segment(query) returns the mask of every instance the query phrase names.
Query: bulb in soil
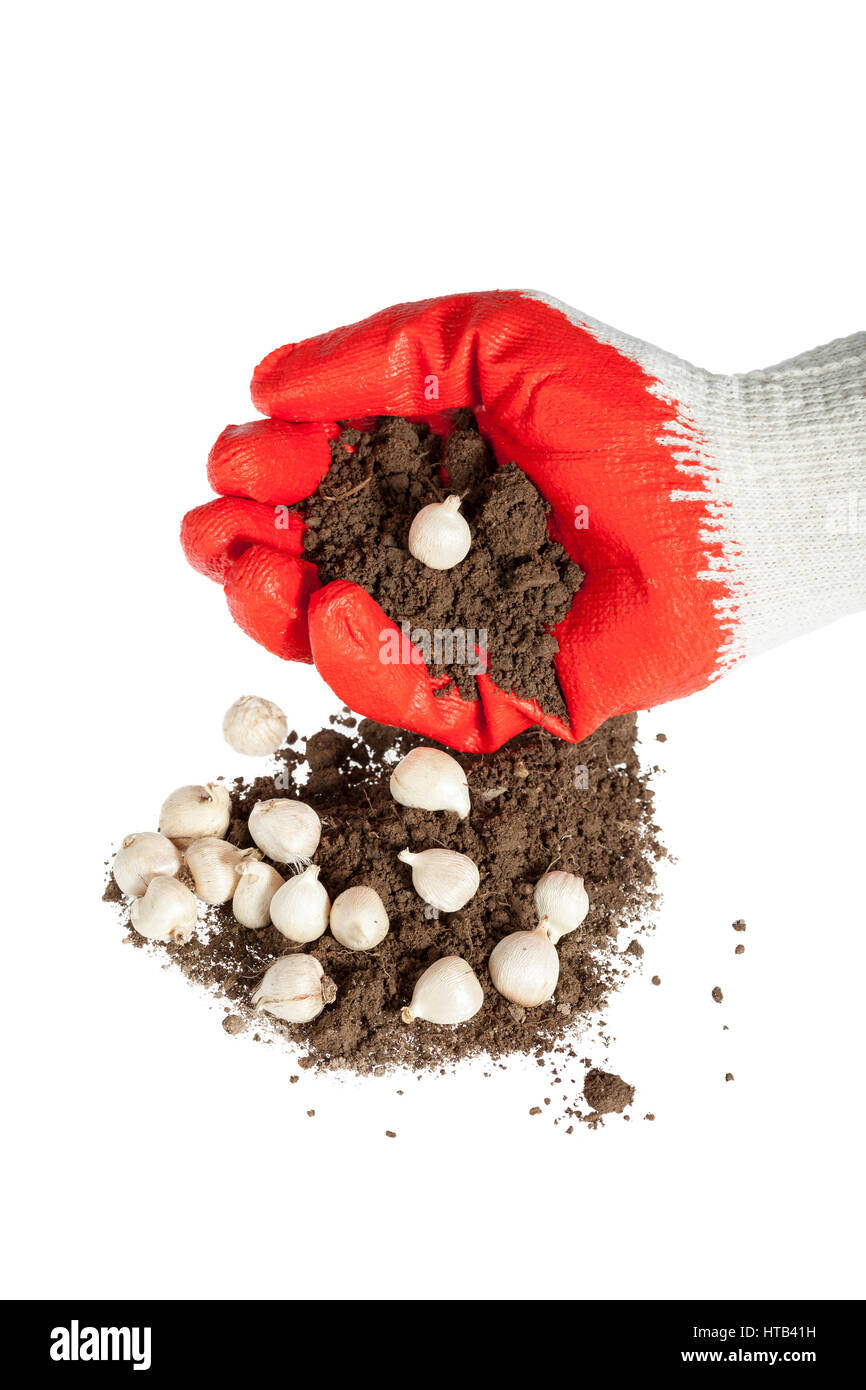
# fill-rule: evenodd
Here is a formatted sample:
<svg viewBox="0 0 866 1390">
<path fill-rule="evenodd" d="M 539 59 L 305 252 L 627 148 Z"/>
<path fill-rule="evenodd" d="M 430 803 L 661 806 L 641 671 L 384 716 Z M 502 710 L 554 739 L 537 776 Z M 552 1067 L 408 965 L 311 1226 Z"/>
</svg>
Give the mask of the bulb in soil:
<svg viewBox="0 0 866 1390">
<path fill-rule="evenodd" d="M 130 913 L 131 924 L 138 933 L 152 940 L 180 942 L 188 940 L 195 930 L 197 919 L 196 901 L 192 892 L 174 877 L 156 876 L 150 882 L 144 895 L 133 902 Z"/>
<path fill-rule="evenodd" d="M 430 849 L 415 853 L 406 849 L 397 856 L 403 862 L 411 866 L 413 886 L 423 900 L 441 911 L 450 913 L 459 910 L 470 900 L 479 887 L 480 877 L 477 867 L 470 857 L 458 852 L 444 849 Z"/>
<path fill-rule="evenodd" d="M 546 927 L 540 926 L 533 931 L 519 931 L 508 936 L 498 943 L 491 954 L 488 966 L 492 983 L 499 993 L 512 1002 L 527 1008 L 535 1007 L 549 1000 L 553 994 L 559 975 L 559 961 L 556 949 L 548 937 Z"/>
<path fill-rule="evenodd" d="M 312 865 L 279 886 L 270 903 L 270 916 L 272 924 L 289 940 L 301 944 L 308 943 L 321 937 L 328 926 L 330 907 L 330 900 L 324 885 L 319 882 L 320 866 Z"/>
<path fill-rule="evenodd" d="M 470 796 L 465 772 L 456 759 L 443 751 L 434 748 L 418 747 L 407 753 L 394 770 L 390 780 L 391 795 L 400 805 L 431 811 L 453 811 L 462 819 L 468 817 L 470 810 Z"/>
<path fill-rule="evenodd" d="M 362 885 L 348 888 L 336 898 L 331 906 L 330 921 L 331 934 L 347 949 L 356 951 L 369 950 L 381 943 L 389 929 L 389 918 L 379 894 L 369 886 Z"/>
<path fill-rule="evenodd" d="M 551 871 L 542 876 L 536 885 L 534 899 L 540 925 L 545 927 L 552 943 L 556 945 L 562 936 L 573 931 L 582 924 L 589 910 L 589 901 L 582 877 L 563 871 Z"/>
<path fill-rule="evenodd" d="M 205 837 L 223 837 L 229 827 L 231 802 L 227 788 L 218 784 L 211 783 L 204 785 L 186 785 L 175 790 L 164 802 L 159 816 L 159 831 L 173 842 L 177 848 L 185 850 L 194 840 Z"/>
<path fill-rule="evenodd" d="M 438 1025 L 454 1025 L 468 1021 L 479 1011 L 483 1003 L 483 989 L 471 966 L 459 956 L 449 956 L 436 961 L 422 973 L 416 984 L 410 1005 L 401 1012 L 403 1023 L 410 1023 L 417 1018 Z"/>
<path fill-rule="evenodd" d="M 239 880 L 232 899 L 232 910 L 236 919 L 241 925 L 251 929 L 261 929 L 269 924 L 271 902 L 276 892 L 284 883 L 282 876 L 270 865 L 257 860 L 249 859 L 239 865 Z"/>
<path fill-rule="evenodd" d="M 224 716 L 223 731 L 225 739 L 235 751 L 248 756 L 266 756 L 275 752 L 285 740 L 288 730 L 287 719 L 281 708 L 272 701 L 256 696 L 243 696 L 234 702 Z"/>
<path fill-rule="evenodd" d="M 233 897 L 239 881 L 240 867 L 246 860 L 262 858 L 260 851 L 252 849 L 242 850 L 223 839 L 215 837 L 204 837 L 193 842 L 185 852 L 184 861 L 192 877 L 196 896 L 206 904 L 217 905 L 226 903 Z"/>
<path fill-rule="evenodd" d="M 430 504 L 422 508 L 415 516 L 411 524 L 408 539 L 408 547 L 411 554 L 428 568 L 441 571 L 449 569 L 459 564 L 467 555 L 471 546 L 471 532 L 466 520 L 459 512 L 460 496 L 452 495 L 443 502 Z"/>
<path fill-rule="evenodd" d="M 123 894 L 137 898 L 143 896 L 151 880 L 158 875 L 170 877 L 176 875 L 181 866 L 181 855 L 176 846 L 165 836 L 156 832 L 141 832 L 125 837 L 115 858 L 113 866 L 113 875 L 118 887 Z"/>
<path fill-rule="evenodd" d="M 251 998 L 255 1008 L 294 1024 L 310 1022 L 319 1015 L 326 1004 L 332 1003 L 336 996 L 336 986 L 324 973 L 320 962 L 310 955 L 299 953 L 285 956 L 278 960 L 267 970 L 259 987 Z"/>
<path fill-rule="evenodd" d="M 258 801 L 250 813 L 248 824 L 251 837 L 268 858 L 296 868 L 307 865 L 318 847 L 321 834 L 321 821 L 313 808 L 300 801 L 288 798 L 275 798 Z"/>
</svg>

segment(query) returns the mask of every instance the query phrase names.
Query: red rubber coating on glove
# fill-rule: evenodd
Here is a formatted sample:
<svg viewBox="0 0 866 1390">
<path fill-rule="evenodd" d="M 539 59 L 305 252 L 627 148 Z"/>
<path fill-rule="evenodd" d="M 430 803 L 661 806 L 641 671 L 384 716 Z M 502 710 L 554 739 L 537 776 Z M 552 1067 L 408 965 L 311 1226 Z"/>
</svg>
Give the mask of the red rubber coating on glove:
<svg viewBox="0 0 866 1390">
<path fill-rule="evenodd" d="M 231 614 L 247 634 L 276 655 L 287 660 L 312 662 L 307 615 L 310 600 L 320 586 L 316 567 L 306 561 L 289 558 L 268 546 L 254 544 L 229 568 L 225 582 L 225 592 Z"/>
</svg>

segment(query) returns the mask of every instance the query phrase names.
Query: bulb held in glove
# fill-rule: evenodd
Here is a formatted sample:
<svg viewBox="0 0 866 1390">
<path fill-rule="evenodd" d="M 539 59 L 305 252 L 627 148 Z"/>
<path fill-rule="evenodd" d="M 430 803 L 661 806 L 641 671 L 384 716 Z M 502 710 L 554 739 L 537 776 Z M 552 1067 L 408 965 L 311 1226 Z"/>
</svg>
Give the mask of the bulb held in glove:
<svg viewBox="0 0 866 1390">
<path fill-rule="evenodd" d="M 459 564 L 467 555 L 471 546 L 471 532 L 466 520 L 459 512 L 460 496 L 452 495 L 443 502 L 430 504 L 421 509 L 413 519 L 409 532 L 408 545 L 410 553 L 424 565 L 435 570 L 448 570 Z"/>
</svg>

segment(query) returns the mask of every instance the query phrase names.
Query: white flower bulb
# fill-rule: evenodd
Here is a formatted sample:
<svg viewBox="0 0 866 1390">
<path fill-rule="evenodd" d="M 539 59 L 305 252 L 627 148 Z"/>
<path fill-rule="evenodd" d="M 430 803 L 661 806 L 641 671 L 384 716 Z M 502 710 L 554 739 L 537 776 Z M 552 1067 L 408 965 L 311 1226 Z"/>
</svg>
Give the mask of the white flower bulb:
<svg viewBox="0 0 866 1390">
<path fill-rule="evenodd" d="M 248 859 L 239 864 L 239 880 L 232 899 L 232 910 L 236 919 L 241 925 L 251 929 L 261 929 L 270 923 L 270 904 L 276 892 L 284 883 L 282 876 L 270 865 L 258 860 Z"/>
<path fill-rule="evenodd" d="M 217 837 L 204 837 L 194 841 L 185 852 L 184 861 L 192 877 L 196 896 L 208 905 L 219 905 L 228 902 L 233 896 L 238 884 L 241 865 L 248 859 L 261 859 L 261 852 L 255 849 L 242 850 L 225 840 Z"/>
<path fill-rule="evenodd" d="M 562 936 L 573 931 L 582 924 L 589 910 L 589 900 L 582 877 L 563 871 L 548 871 L 538 882 L 535 889 L 534 899 L 540 925 L 545 927 L 552 942 L 555 946 Z"/>
<path fill-rule="evenodd" d="M 532 931 L 519 931 L 506 937 L 498 943 L 491 954 L 488 966 L 492 983 L 499 993 L 511 1002 L 529 1008 L 538 1006 L 551 998 L 557 983 L 559 974 L 559 961 L 555 946 L 551 942 L 544 927 L 540 926 Z"/>
<path fill-rule="evenodd" d="M 310 1022 L 319 1015 L 326 1004 L 332 1003 L 336 996 L 336 986 L 326 975 L 319 961 L 314 956 L 298 953 L 281 957 L 267 970 L 260 985 L 252 997 L 252 1003 L 257 1010 L 269 1013 L 275 1017 L 296 1024 Z"/>
<path fill-rule="evenodd" d="M 289 798 L 273 798 L 257 802 L 250 813 L 248 823 L 249 832 L 254 841 L 267 857 L 279 863 L 297 867 L 306 866 L 318 847 L 321 834 L 321 822 L 315 810 L 304 802 Z"/>
<path fill-rule="evenodd" d="M 453 811 L 463 820 L 470 813 L 470 797 L 466 774 L 455 758 L 441 750 L 420 746 L 408 752 L 397 765 L 390 778 L 390 793 L 400 805 L 430 811 Z"/>
<path fill-rule="evenodd" d="M 272 701 L 256 696 L 243 696 L 234 702 L 225 715 L 223 721 L 224 738 L 235 751 L 248 756 L 266 756 L 275 752 L 285 740 L 288 730 L 288 723 L 284 712 Z"/>
<path fill-rule="evenodd" d="M 230 824 L 231 800 L 228 790 L 219 784 L 210 783 L 203 785 L 186 785 L 175 790 L 164 802 L 159 816 L 159 830 L 179 848 L 185 850 L 194 840 L 208 836 L 223 838 Z"/>
<path fill-rule="evenodd" d="M 181 856 L 179 850 L 165 835 L 154 832 L 140 832 L 125 837 L 115 858 L 112 872 L 120 891 L 127 896 L 142 897 L 152 879 L 157 875 L 171 877 L 177 874 L 181 866 Z"/>
<path fill-rule="evenodd" d="M 483 989 L 471 966 L 459 956 L 447 956 L 435 962 L 422 973 L 414 988 L 411 1004 L 401 1012 L 403 1023 L 410 1023 L 417 1018 L 438 1025 L 452 1025 L 466 1022 L 478 1013 L 483 1003 Z"/>
<path fill-rule="evenodd" d="M 480 877 L 478 869 L 472 859 L 462 853 L 445 849 L 430 849 L 415 853 L 406 849 L 399 854 L 399 859 L 411 866 L 413 886 L 423 900 L 441 911 L 450 913 L 459 910 L 470 900 L 479 887 Z"/>
<path fill-rule="evenodd" d="M 372 949 L 383 941 L 389 929 L 389 919 L 381 897 L 373 888 L 365 885 L 351 887 L 338 895 L 331 906 L 330 929 L 336 940 L 347 949 L 356 951 Z"/>
<path fill-rule="evenodd" d="M 471 546 L 471 531 L 466 521 L 459 511 L 460 497 L 452 494 L 444 502 L 428 504 L 416 514 L 410 526 L 408 545 L 410 553 L 424 565 L 435 570 L 447 570 L 459 564 L 467 555 Z"/>
<path fill-rule="evenodd" d="M 276 892 L 270 902 L 270 916 L 272 924 L 289 940 L 301 944 L 308 943 L 321 937 L 328 926 L 330 907 L 330 900 L 324 885 L 319 882 L 319 865 L 312 865 L 306 869 L 288 879 Z"/>
<path fill-rule="evenodd" d="M 197 909 L 195 897 L 189 889 L 174 877 L 156 876 L 150 882 L 144 895 L 133 902 L 130 913 L 130 919 L 135 931 L 151 940 L 180 942 L 188 940 L 195 930 L 197 919 Z"/>
</svg>

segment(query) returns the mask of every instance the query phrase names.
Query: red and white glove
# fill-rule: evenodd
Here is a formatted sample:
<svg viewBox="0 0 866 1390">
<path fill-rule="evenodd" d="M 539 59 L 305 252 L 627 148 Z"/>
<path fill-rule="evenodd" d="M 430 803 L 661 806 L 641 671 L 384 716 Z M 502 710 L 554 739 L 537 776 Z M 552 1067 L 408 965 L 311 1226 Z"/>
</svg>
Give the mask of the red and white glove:
<svg viewBox="0 0 866 1390">
<path fill-rule="evenodd" d="M 490 751 L 535 723 L 571 740 L 584 738 L 609 716 L 682 697 L 709 684 L 736 661 L 866 605 L 866 334 L 857 334 L 766 370 L 731 376 L 710 374 L 536 293 L 494 291 L 394 306 L 360 323 L 275 350 L 254 371 L 252 401 L 268 418 L 223 431 L 209 458 L 209 480 L 220 498 L 186 515 L 181 538 L 192 565 L 224 585 L 232 615 L 249 634 L 285 659 L 312 660 L 337 695 L 358 712 L 469 751 Z M 302 557 L 302 516 L 279 511 L 313 493 L 330 466 L 329 443 L 339 432 L 336 422 L 401 414 L 443 429 L 443 412 L 471 406 L 499 461 L 516 461 L 551 505 L 551 530 L 587 574 L 571 610 L 555 631 L 560 647 L 555 663 L 570 722 L 548 716 L 526 691 L 521 698 L 478 675 L 479 700 L 433 695 L 436 686 L 423 664 L 381 664 L 381 634 L 393 624 L 365 591 L 340 579 L 320 588 L 315 567 Z"/>
</svg>

